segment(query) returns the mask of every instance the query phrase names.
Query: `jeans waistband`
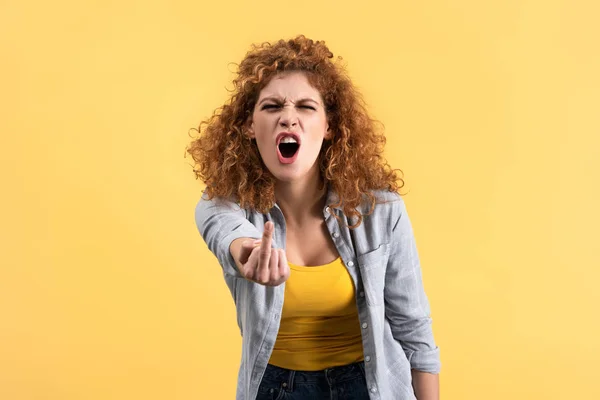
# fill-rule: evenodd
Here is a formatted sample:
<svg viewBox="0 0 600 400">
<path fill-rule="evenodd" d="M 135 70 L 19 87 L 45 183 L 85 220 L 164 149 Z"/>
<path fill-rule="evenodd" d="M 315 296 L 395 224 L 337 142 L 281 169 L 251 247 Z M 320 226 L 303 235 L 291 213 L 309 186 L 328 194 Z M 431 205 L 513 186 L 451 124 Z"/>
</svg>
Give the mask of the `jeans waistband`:
<svg viewBox="0 0 600 400">
<path fill-rule="evenodd" d="M 343 366 L 338 366 L 318 371 L 296 371 L 283 368 L 269 364 L 265 372 L 265 379 L 287 382 L 290 388 L 295 384 L 310 383 L 314 383 L 319 381 L 325 379 L 331 384 L 339 383 L 349 380 L 360 378 L 364 378 L 364 363 L 363 361 Z"/>
</svg>

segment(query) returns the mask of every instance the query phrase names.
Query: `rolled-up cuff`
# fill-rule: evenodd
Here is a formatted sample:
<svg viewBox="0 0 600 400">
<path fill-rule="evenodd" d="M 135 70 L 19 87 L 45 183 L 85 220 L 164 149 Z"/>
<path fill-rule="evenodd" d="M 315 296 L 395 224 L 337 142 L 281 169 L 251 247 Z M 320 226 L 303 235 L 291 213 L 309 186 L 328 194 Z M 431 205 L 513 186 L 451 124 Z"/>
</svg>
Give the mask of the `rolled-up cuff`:
<svg viewBox="0 0 600 400">
<path fill-rule="evenodd" d="M 408 359 L 412 369 L 424 372 L 435 374 L 439 374 L 441 368 L 440 355 L 440 351 L 438 346 L 434 350 L 423 350 L 417 351 L 409 350 L 405 350 Z"/>
</svg>

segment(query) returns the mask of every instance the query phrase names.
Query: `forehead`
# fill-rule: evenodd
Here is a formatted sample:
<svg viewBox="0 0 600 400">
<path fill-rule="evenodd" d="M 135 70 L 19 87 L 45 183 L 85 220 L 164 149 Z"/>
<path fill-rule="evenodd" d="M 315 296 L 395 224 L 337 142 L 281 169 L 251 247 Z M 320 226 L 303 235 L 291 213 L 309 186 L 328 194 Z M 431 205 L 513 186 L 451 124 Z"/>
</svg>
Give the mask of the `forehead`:
<svg viewBox="0 0 600 400">
<path fill-rule="evenodd" d="M 267 85 L 260 91 L 259 99 L 266 97 L 279 97 L 292 100 L 296 98 L 302 98 L 309 97 L 317 101 L 321 98 L 319 91 L 311 85 L 306 75 L 307 74 L 295 71 L 291 72 L 281 73 L 273 77 Z"/>
</svg>

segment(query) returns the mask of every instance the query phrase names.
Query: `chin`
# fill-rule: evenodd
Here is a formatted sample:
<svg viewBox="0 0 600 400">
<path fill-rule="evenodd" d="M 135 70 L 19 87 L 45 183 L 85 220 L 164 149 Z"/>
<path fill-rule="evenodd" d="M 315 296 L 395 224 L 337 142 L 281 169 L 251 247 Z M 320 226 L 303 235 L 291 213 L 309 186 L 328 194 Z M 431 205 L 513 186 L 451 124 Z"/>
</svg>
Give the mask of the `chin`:
<svg viewBox="0 0 600 400">
<path fill-rule="evenodd" d="M 265 164 L 269 171 L 275 178 L 277 181 L 289 183 L 295 181 L 304 179 L 308 176 L 314 174 L 319 175 L 319 171 L 313 171 L 314 168 L 319 168 L 315 165 L 316 159 L 307 166 L 307 160 L 296 160 L 296 162 L 292 164 L 281 164 L 278 158 L 270 160 Z"/>
<path fill-rule="evenodd" d="M 286 172 L 280 172 L 278 173 L 272 173 L 274 177 L 275 177 L 277 181 L 282 182 L 290 183 L 299 179 L 304 178 L 305 174 Z"/>
<path fill-rule="evenodd" d="M 305 177 L 307 175 L 307 171 L 296 168 L 282 167 L 278 165 L 274 168 L 269 168 L 269 170 L 276 179 L 281 182 L 292 182 Z"/>
</svg>

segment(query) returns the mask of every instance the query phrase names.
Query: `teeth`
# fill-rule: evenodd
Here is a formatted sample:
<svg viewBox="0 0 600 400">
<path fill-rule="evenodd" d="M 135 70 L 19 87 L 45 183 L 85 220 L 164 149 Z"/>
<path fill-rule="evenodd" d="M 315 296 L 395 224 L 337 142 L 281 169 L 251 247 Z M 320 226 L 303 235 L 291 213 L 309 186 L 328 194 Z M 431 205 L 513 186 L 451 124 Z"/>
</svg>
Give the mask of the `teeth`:
<svg viewBox="0 0 600 400">
<path fill-rule="evenodd" d="M 279 142 L 282 143 L 296 143 L 298 142 L 294 139 L 296 138 L 290 137 L 286 137 L 284 138 Z"/>
</svg>

